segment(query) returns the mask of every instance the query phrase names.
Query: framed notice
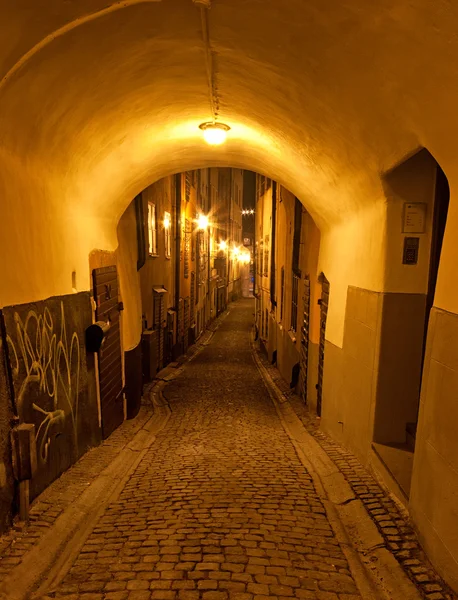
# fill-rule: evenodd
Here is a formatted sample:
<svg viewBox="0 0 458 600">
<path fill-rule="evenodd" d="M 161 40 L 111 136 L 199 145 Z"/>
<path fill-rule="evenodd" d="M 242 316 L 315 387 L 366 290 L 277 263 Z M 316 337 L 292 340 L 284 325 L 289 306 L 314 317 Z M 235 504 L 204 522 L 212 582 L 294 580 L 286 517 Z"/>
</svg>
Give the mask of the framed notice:
<svg viewBox="0 0 458 600">
<path fill-rule="evenodd" d="M 427 203 L 404 203 L 403 226 L 402 233 L 425 233 Z"/>
</svg>

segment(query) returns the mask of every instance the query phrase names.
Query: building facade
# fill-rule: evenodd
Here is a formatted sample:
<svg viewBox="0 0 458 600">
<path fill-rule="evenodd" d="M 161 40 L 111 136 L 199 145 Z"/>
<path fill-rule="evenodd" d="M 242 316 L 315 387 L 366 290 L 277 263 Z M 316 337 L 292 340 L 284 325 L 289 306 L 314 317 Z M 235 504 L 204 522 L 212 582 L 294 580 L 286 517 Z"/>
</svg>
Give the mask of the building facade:
<svg viewBox="0 0 458 600">
<path fill-rule="evenodd" d="M 388 215 L 386 222 L 380 222 L 390 242 L 387 247 L 387 291 L 379 292 L 356 285 L 346 285 L 344 303 L 340 302 L 348 245 L 336 236 L 332 250 L 338 256 L 330 274 L 322 269 L 329 251 L 330 233 L 318 228 L 302 202 L 274 181 L 258 174 L 255 235 L 255 284 L 257 337 L 269 360 L 277 365 L 281 373 L 320 421 L 322 430 L 351 450 L 409 512 L 420 539 L 439 571 L 454 588 L 458 590 L 458 548 L 456 536 L 447 524 L 456 523 L 456 468 L 457 449 L 450 418 L 457 413 L 452 399 L 457 365 L 452 341 L 457 331 L 454 315 L 434 307 L 439 260 L 448 212 L 449 190 L 446 175 L 428 151 L 420 150 L 383 176 Z M 340 314 L 343 321 L 343 337 L 340 345 L 330 340 L 328 310 Z M 376 243 L 361 247 L 361 260 L 366 260 L 366 251 L 375 258 L 381 249 Z"/>
<path fill-rule="evenodd" d="M 32 500 L 89 449 L 108 437 L 127 418 L 133 418 L 139 411 L 144 386 L 153 380 L 158 372 L 183 354 L 201 335 L 209 323 L 240 295 L 241 198 L 243 191 L 243 170 L 210 168 L 167 176 L 146 188 L 132 200 L 120 218 L 117 227 L 118 246 L 115 251 L 93 250 L 88 257 L 91 291 L 79 291 L 76 270 L 72 274 L 72 293 L 26 304 L 3 307 L 0 343 L 0 531 L 7 530 L 18 501 L 18 481 L 27 478 Z M 13 472 L 13 467 L 24 454 L 23 444 L 29 442 L 33 451 L 29 463 Z M 13 446 L 9 440 L 12 428 L 16 431 Z"/>
<path fill-rule="evenodd" d="M 312 218 L 296 197 L 284 187 L 264 176 L 257 175 L 255 221 L 255 284 L 257 336 L 270 361 L 276 364 L 283 377 L 302 397 L 312 410 L 317 410 L 319 338 L 319 314 L 318 301 L 321 286 L 318 275 L 318 262 L 320 233 Z"/>
<path fill-rule="evenodd" d="M 229 302 L 239 297 L 241 293 L 240 269 L 241 223 L 243 184 L 243 170 L 228 168 L 208 168 L 166 177 L 148 187 L 133 200 L 121 218 L 118 226 L 119 250 L 123 264 L 122 274 L 129 283 L 129 315 L 135 315 L 135 322 L 129 327 L 130 339 L 124 339 L 126 372 L 128 389 L 136 390 L 131 413 L 138 411 L 142 386 L 152 380 L 158 371 L 187 351 L 188 347 L 196 341 L 210 322 L 224 310 Z M 123 229 L 130 232 L 123 236 Z M 133 249 L 133 238 L 137 243 Z"/>
</svg>

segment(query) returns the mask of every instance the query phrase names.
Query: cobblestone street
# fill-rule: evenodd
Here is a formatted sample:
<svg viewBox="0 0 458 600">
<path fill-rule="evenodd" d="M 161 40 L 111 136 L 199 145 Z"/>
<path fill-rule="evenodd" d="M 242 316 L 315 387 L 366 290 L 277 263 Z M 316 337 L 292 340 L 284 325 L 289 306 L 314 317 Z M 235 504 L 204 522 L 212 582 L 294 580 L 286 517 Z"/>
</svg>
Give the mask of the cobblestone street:
<svg viewBox="0 0 458 600">
<path fill-rule="evenodd" d="M 211 343 L 188 364 L 180 377 L 166 388 L 165 393 L 172 410 L 171 418 L 129 480 L 117 502 L 110 505 L 83 546 L 76 561 L 52 597 L 64 597 L 68 600 L 106 600 L 193 599 L 222 600 L 229 597 L 239 600 L 262 599 L 267 597 L 327 600 L 355 600 L 360 597 L 339 544 L 328 521 L 323 504 L 284 430 L 251 355 L 249 339 L 253 305 L 245 302 L 235 305 L 214 336 Z"/>
</svg>

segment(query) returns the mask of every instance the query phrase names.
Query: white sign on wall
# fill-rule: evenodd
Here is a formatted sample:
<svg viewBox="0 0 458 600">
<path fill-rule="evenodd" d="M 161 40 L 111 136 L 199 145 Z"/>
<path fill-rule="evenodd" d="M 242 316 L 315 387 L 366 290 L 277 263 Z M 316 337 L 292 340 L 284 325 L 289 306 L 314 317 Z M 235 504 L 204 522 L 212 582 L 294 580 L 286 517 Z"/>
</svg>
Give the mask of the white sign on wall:
<svg viewBox="0 0 458 600">
<path fill-rule="evenodd" d="M 403 228 L 403 233 L 425 233 L 427 203 L 404 203 Z"/>
</svg>

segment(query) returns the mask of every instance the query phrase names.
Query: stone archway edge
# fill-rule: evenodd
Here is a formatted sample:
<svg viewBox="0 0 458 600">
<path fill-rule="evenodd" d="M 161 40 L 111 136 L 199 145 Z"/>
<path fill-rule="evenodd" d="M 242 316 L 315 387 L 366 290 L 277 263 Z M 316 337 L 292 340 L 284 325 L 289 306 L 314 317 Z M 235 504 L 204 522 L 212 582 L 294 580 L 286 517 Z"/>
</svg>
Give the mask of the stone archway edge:
<svg viewBox="0 0 458 600">
<path fill-rule="evenodd" d="M 109 14 L 137 4 L 151 3 L 153 2 L 158 3 L 163 0 L 121 0 L 113 2 L 110 6 L 71 21 L 46 36 L 26 52 L 9 70 L 0 81 L 0 90 L 32 57 L 49 44 L 56 39 L 75 29 L 80 26 Z"/>
</svg>

